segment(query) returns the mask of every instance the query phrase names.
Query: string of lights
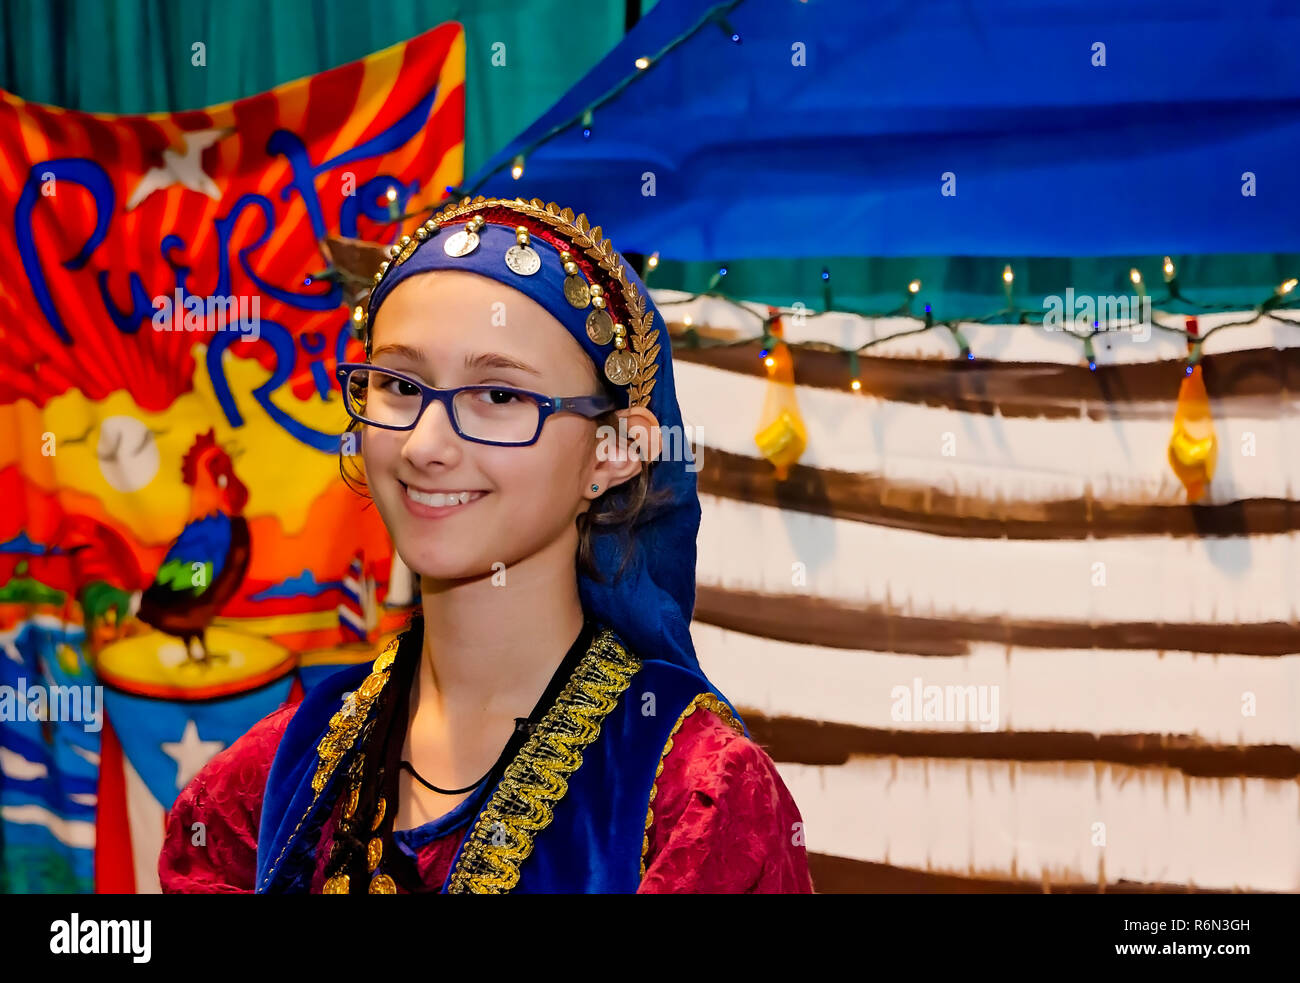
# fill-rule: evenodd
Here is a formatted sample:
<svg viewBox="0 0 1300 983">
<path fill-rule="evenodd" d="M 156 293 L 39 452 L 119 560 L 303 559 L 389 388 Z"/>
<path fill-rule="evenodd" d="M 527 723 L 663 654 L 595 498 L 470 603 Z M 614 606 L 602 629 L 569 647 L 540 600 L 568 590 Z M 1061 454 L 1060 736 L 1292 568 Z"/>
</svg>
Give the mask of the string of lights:
<svg viewBox="0 0 1300 983">
<path fill-rule="evenodd" d="M 928 303 L 922 315 L 914 314 L 911 301 L 921 291 L 921 282 L 913 279 L 907 286 L 902 304 L 894 310 L 872 312 L 831 306 L 828 270 L 822 270 L 824 310 L 808 317 L 831 314 L 851 315 L 870 320 L 915 318 L 919 326 L 878 337 L 852 349 L 821 341 L 785 342 L 791 348 L 843 354 L 850 359 L 851 388 L 859 390 L 858 357 L 876 346 L 936 329 L 945 329 L 953 335 L 962 359 L 972 361 L 976 358 L 960 329 L 961 324 L 1003 324 L 1043 327 L 1050 311 L 1017 306 L 1013 292 L 1014 274 L 1009 264 L 1002 275 L 1008 305 L 988 315 L 935 319 Z M 759 357 L 767 361 L 770 347 L 785 340 L 774 335 L 771 330 L 774 323 L 797 312 L 773 307 L 766 316 L 719 288 L 727 274 L 727 267 L 720 267 L 705 290 L 673 300 L 658 300 L 656 305 L 663 309 L 692 303 L 704 297 L 729 301 L 759 322 L 761 334 L 734 339 L 705 338 L 692 325 L 689 315 L 682 320 L 686 329 L 674 343 L 676 347 L 704 348 L 760 345 Z M 1183 337 L 1189 347 L 1187 373 L 1201 360 L 1204 342 L 1220 330 L 1253 324 L 1266 317 L 1287 323 L 1300 324 L 1300 320 L 1280 316 L 1277 311 L 1292 309 L 1297 302 L 1294 292 L 1299 281 L 1290 277 L 1254 308 L 1251 317 L 1218 324 L 1200 333 L 1150 316 L 1151 327 Z M 1212 305 L 1195 302 L 1182 295 L 1173 261 L 1165 256 L 1163 268 L 1167 291 L 1164 297 L 1150 299 L 1152 309 L 1159 308 L 1164 314 L 1200 314 L 1241 310 L 1241 304 Z M 1091 371 L 1098 369 L 1093 339 L 1120 326 L 1131 326 L 1133 318 L 1094 318 L 1091 329 L 1078 331 L 1078 323 L 1053 329 L 1078 341 Z M 1132 268 L 1129 275 L 1141 299 L 1147 296 L 1140 272 Z M 648 272 L 658 265 L 657 253 L 647 262 Z M 1192 308 L 1188 311 L 1169 310 L 1175 307 Z"/>
<path fill-rule="evenodd" d="M 637 57 L 633 64 L 634 70 L 601 97 L 589 103 L 581 110 L 541 134 L 516 154 L 509 163 L 512 178 L 518 180 L 523 176 L 527 156 L 559 134 L 577 125 L 581 125 L 584 139 L 590 139 L 594 129 L 594 113 L 603 105 L 613 100 L 638 78 L 672 51 L 689 40 L 710 24 L 715 24 L 732 43 L 742 44 L 742 37 L 727 20 L 726 15 L 744 0 L 728 0 L 710 8 L 688 29 L 672 39 L 653 55 Z M 503 163 L 481 174 L 465 194 L 474 195 L 493 176 L 507 166 Z"/>
<path fill-rule="evenodd" d="M 959 349 L 959 359 L 974 361 L 976 357 L 959 326 L 963 324 L 999 324 L 1042 328 L 1050 311 L 1019 307 L 1014 296 L 1014 273 L 1008 264 L 1002 274 L 1007 305 L 989 315 L 934 318 L 929 303 L 918 316 L 911 307 L 923 285 L 916 278 L 907 284 L 901 305 L 893 310 L 872 312 L 832 306 L 829 271 L 822 271 L 824 309 L 805 316 L 850 315 L 870 320 L 915 318 L 918 325 L 875 338 L 851 349 L 823 341 L 787 342 L 771 330 L 777 322 L 801 311 L 771 307 L 765 316 L 721 288 L 728 271 L 724 265 L 711 277 L 706 290 L 656 302 L 661 311 L 707 298 L 727 301 L 760 323 L 761 332 L 755 335 L 731 339 L 702 337 L 687 314 L 682 321 L 685 330 L 672 338 L 673 348 L 704 349 L 760 345 L 759 357 L 771 368 L 770 350 L 778 343 L 786 343 L 789 348 L 840 354 L 849 360 L 850 389 L 860 391 L 859 358 L 876 346 L 935 330 L 948 330 Z M 1187 374 L 1200 362 L 1205 341 L 1221 330 L 1254 324 L 1264 318 L 1300 326 L 1300 320 L 1282 316 L 1281 311 L 1298 310 L 1299 298 L 1295 289 L 1300 282 L 1293 277 L 1278 285 L 1269 296 L 1254 306 L 1249 317 L 1221 323 L 1201 332 L 1160 320 L 1153 312 L 1148 323 L 1155 329 L 1183 337 L 1188 347 Z M 1152 312 L 1157 308 L 1165 315 L 1219 313 L 1241 310 L 1241 305 L 1201 304 L 1183 296 L 1172 259 L 1164 257 L 1165 296 L 1150 299 Z M 350 287 L 353 329 L 358 336 L 366 314 L 362 302 L 374 281 L 333 265 L 326 270 L 307 278 L 338 282 Z M 1111 318 L 1107 316 L 1094 319 L 1090 330 L 1078 330 L 1078 323 L 1053 329 L 1078 341 L 1090 370 L 1097 371 L 1094 337 L 1134 323 L 1133 318 Z M 1129 275 L 1140 299 L 1147 296 L 1141 273 L 1134 267 Z M 657 252 L 647 258 L 645 281 L 649 286 L 650 274 L 659 264 Z M 1176 306 L 1192 310 L 1170 310 Z"/>
</svg>

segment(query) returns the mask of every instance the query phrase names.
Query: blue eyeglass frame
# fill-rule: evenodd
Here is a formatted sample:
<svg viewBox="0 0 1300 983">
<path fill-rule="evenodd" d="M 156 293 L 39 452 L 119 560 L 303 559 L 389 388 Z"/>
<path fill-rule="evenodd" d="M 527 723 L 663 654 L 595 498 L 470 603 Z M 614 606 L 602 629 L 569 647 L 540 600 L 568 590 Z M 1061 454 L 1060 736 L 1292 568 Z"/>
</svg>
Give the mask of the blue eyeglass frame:
<svg viewBox="0 0 1300 983">
<path fill-rule="evenodd" d="M 556 413 L 569 412 L 592 418 L 617 407 L 614 401 L 605 395 L 568 397 L 554 397 L 532 391 L 503 385 L 481 384 L 445 389 L 434 388 L 403 372 L 369 363 L 338 363 L 336 375 L 344 395 L 344 406 L 352 418 L 365 425 L 396 431 L 408 431 L 416 427 L 431 402 L 441 402 L 456 434 L 463 440 L 494 446 L 520 447 L 535 445 L 547 420 Z M 501 442 L 468 436 L 460 428 L 452 401 L 461 391 L 498 391 L 528 396 L 537 402 L 539 411 L 537 428 L 532 438 L 525 442 Z M 346 393 L 347 377 L 355 370 L 379 371 L 415 386 L 421 393 L 421 404 L 411 425 L 399 426 L 376 423 L 359 416 L 354 412 Z"/>
</svg>

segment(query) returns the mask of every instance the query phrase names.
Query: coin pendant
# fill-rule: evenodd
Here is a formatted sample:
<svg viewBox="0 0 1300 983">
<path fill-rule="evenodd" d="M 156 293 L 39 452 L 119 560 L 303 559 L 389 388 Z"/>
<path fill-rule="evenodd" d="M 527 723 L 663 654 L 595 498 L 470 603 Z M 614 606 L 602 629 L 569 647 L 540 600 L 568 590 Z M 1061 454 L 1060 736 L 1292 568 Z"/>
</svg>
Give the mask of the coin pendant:
<svg viewBox="0 0 1300 983">
<path fill-rule="evenodd" d="M 588 316 L 586 323 L 586 330 L 589 337 L 595 344 L 602 345 L 609 343 L 613 336 L 613 320 L 607 310 L 601 309 L 595 309 Z"/>
<path fill-rule="evenodd" d="M 632 381 L 635 375 L 636 363 L 635 357 L 626 349 L 613 351 L 607 359 L 605 365 L 605 372 L 608 379 L 616 385 L 626 385 Z"/>
<path fill-rule="evenodd" d="M 564 293 L 566 298 L 571 305 L 579 309 L 587 307 L 590 303 L 591 296 L 589 287 L 583 278 L 577 275 L 571 275 L 566 277 L 564 285 Z"/>
<path fill-rule="evenodd" d="M 505 255 L 506 265 L 515 273 L 524 276 L 530 276 L 536 273 L 541 267 L 541 260 L 539 254 L 529 246 L 516 244 L 508 249 Z"/>
<path fill-rule="evenodd" d="M 463 257 L 473 252 L 478 247 L 480 239 L 477 233 L 461 230 L 448 238 L 444 245 L 444 250 L 447 255 L 454 257 Z"/>
</svg>

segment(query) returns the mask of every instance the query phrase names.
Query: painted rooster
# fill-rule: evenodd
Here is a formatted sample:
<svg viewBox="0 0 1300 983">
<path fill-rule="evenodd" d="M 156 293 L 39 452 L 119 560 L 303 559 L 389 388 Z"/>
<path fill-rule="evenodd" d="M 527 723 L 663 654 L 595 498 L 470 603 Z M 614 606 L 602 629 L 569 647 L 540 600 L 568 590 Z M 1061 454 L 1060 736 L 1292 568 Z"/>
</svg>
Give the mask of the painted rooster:
<svg viewBox="0 0 1300 983">
<path fill-rule="evenodd" d="M 165 633 L 182 638 L 190 659 L 206 663 L 209 659 L 204 636 L 207 626 L 236 592 L 244 578 L 250 561 L 250 537 L 247 522 L 241 514 L 249 496 L 246 488 L 235 475 L 231 456 L 217 444 L 212 430 L 198 436 L 182 461 L 182 480 L 193 489 L 187 523 L 167 553 L 153 583 L 143 592 L 137 613 L 139 619 Z"/>
</svg>

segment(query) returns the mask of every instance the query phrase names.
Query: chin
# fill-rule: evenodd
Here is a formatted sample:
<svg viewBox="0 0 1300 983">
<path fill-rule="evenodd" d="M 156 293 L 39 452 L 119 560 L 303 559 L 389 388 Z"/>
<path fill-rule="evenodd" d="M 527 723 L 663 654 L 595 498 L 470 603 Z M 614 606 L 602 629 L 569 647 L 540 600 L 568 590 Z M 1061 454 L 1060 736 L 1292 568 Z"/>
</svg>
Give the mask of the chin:
<svg viewBox="0 0 1300 983">
<path fill-rule="evenodd" d="M 428 543 L 416 545 L 395 546 L 397 552 L 406 566 L 417 576 L 439 581 L 458 581 L 475 579 L 492 573 L 491 565 L 478 557 L 458 557 L 454 551 L 436 551 Z"/>
</svg>

